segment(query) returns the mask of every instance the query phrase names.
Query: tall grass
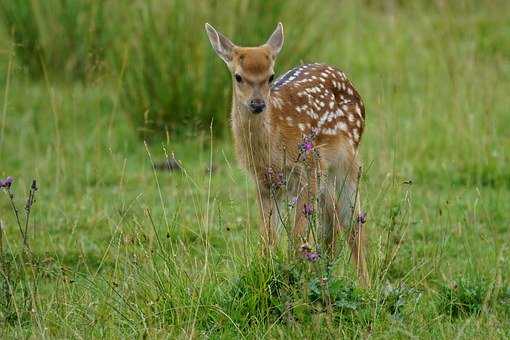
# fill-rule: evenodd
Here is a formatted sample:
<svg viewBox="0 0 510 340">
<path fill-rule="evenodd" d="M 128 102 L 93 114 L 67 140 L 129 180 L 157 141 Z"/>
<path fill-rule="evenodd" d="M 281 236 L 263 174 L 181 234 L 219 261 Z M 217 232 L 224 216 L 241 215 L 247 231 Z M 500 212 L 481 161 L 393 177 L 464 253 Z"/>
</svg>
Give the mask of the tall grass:
<svg viewBox="0 0 510 340">
<path fill-rule="evenodd" d="M 219 132 L 226 125 L 231 87 L 225 66 L 213 52 L 204 32 L 204 22 L 210 22 L 239 44 L 259 45 L 265 42 L 279 20 L 290 26 L 290 37 L 301 37 L 297 39 L 290 39 L 286 47 L 288 51 L 280 66 L 288 66 L 307 57 L 317 32 L 313 25 L 299 25 L 300 20 L 313 22 L 312 16 L 320 10 L 316 3 L 288 1 L 277 2 L 267 1 L 156 1 L 144 2 L 130 7 L 115 21 L 125 23 L 115 28 L 121 37 L 115 40 L 110 56 L 112 63 L 121 72 L 123 88 L 121 101 L 124 109 L 140 132 L 146 135 L 155 131 L 176 130 L 192 127 L 208 127 L 214 121 L 213 125 Z M 293 13 L 302 13 L 299 19 Z"/>
<path fill-rule="evenodd" d="M 43 78 L 46 72 L 63 79 L 84 79 L 102 64 L 104 49 L 107 45 L 107 36 L 104 31 L 107 18 L 107 14 L 102 1 L 64 0 L 37 1 L 25 0 L 15 1 L 0 0 L 0 17 L 4 23 L 4 28 L 14 41 L 16 54 L 28 74 L 34 78 Z"/>
<path fill-rule="evenodd" d="M 204 32 L 204 23 L 208 21 L 215 25 L 240 45 L 258 45 L 264 43 L 278 22 L 282 21 L 289 28 L 285 54 L 279 64 L 282 69 L 307 58 L 312 46 L 317 47 L 319 37 L 324 37 L 321 27 L 314 23 L 314 16 L 327 17 L 327 7 L 304 1 L 250 1 L 232 0 L 224 1 L 174 0 L 168 1 L 154 0 L 130 3 L 75 0 L 55 0 L 44 2 L 2 0 L 0 10 L 6 28 L 13 37 L 18 58 L 32 77 L 42 77 L 45 71 L 64 79 L 82 78 L 96 74 L 92 70 L 108 63 L 109 73 L 121 79 L 120 103 L 136 129 L 145 137 L 167 131 L 181 131 L 192 128 L 208 128 L 212 121 L 216 131 L 221 131 L 226 124 L 230 91 L 230 81 L 223 63 L 214 55 Z"/>
<path fill-rule="evenodd" d="M 472 72 L 473 58 L 481 58 L 482 63 L 500 63 L 510 55 L 509 44 L 504 43 L 508 34 L 504 11 L 487 21 L 487 16 L 472 17 L 476 11 L 493 13 L 492 8 L 506 8 L 505 2 L 483 5 L 468 0 L 453 3 L 439 2 L 421 2 L 405 3 L 400 1 L 344 3 L 329 0 L 314 2 L 301 0 L 271 1 L 237 0 L 215 1 L 186 0 L 120 2 L 93 0 L 10 1 L 0 0 L 0 14 L 6 32 L 12 37 L 18 60 L 32 77 L 39 78 L 46 73 L 60 79 L 83 79 L 108 74 L 116 80 L 111 86 L 121 89 L 119 103 L 136 130 L 145 137 L 167 131 L 188 131 L 192 128 L 208 128 L 212 122 L 218 132 L 227 124 L 227 114 L 229 110 L 230 82 L 226 69 L 212 51 L 203 30 L 204 22 L 210 22 L 240 45 L 255 45 L 263 43 L 279 21 L 284 22 L 286 42 L 278 63 L 279 72 L 311 57 L 340 65 L 350 64 L 350 70 L 373 82 L 373 74 L 381 75 L 381 84 L 389 89 L 389 80 L 407 82 L 408 73 L 384 74 L 388 70 L 421 66 L 413 72 L 425 75 L 428 71 L 425 65 L 437 64 L 441 71 L 451 74 L 450 83 Z M 437 80 L 433 77 L 411 82 L 413 91 L 422 91 Z M 394 32 L 412 20 L 426 33 L 425 37 L 412 27 L 395 37 Z M 463 58 L 468 69 L 461 70 L 450 68 L 453 58 Z M 447 18 L 455 13 L 466 16 L 454 23 Z M 459 41 L 454 49 L 440 35 Z M 437 49 L 443 49 L 445 59 L 438 60 Z M 402 44 L 416 47 L 405 50 L 398 48 Z M 461 19 L 465 28 L 457 27 Z M 450 96 L 446 92 L 438 95 Z"/>
</svg>

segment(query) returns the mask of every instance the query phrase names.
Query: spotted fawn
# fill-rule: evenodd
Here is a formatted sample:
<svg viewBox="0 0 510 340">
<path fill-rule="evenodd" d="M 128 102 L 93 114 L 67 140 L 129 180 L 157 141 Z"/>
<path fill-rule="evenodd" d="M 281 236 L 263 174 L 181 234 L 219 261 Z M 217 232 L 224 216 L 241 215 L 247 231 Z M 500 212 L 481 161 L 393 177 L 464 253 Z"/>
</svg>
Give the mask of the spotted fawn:
<svg viewBox="0 0 510 340">
<path fill-rule="evenodd" d="M 279 221 L 278 202 L 282 197 L 276 197 L 274 187 L 275 174 L 281 174 L 295 206 L 292 221 L 292 233 L 295 244 L 307 244 L 309 233 L 306 227 L 310 211 L 321 211 L 322 240 L 328 250 L 332 251 L 339 230 L 345 230 L 359 278 L 364 284 L 368 284 L 368 276 L 365 259 L 366 237 L 363 229 L 364 217 L 361 212 L 358 185 L 361 170 L 358 149 L 364 126 L 365 110 L 360 96 L 343 72 L 334 67 L 318 63 L 302 65 L 290 70 L 274 80 L 274 64 L 284 42 L 283 27 L 281 22 L 265 44 L 257 47 L 240 47 L 206 23 L 205 28 L 213 48 L 218 55 L 226 64 L 232 76 L 233 94 L 231 121 L 237 157 L 243 166 L 256 181 L 261 219 L 261 233 L 267 246 L 275 244 L 277 234 L 275 230 Z"/>
</svg>

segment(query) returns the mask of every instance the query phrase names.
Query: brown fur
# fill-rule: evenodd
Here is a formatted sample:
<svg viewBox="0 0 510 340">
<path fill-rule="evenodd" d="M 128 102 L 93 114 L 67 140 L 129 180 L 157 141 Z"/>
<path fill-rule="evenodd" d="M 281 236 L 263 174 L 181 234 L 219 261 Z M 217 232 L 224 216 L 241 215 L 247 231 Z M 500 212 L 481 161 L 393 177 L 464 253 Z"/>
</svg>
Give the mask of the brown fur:
<svg viewBox="0 0 510 340">
<path fill-rule="evenodd" d="M 266 244 L 271 245 L 276 242 L 276 209 L 271 179 L 267 172 L 288 174 L 288 184 L 292 194 L 298 197 L 294 218 L 293 234 L 296 242 L 307 242 L 305 217 L 302 208 L 305 203 L 312 202 L 319 194 L 325 213 L 325 240 L 330 249 L 334 247 L 337 231 L 342 228 L 348 231 L 348 240 L 361 281 L 368 284 L 368 275 L 365 263 L 365 239 L 362 224 L 356 221 L 360 212 L 358 186 L 360 166 L 358 154 L 358 148 L 364 128 L 365 110 L 359 94 L 342 72 L 330 66 L 319 64 L 304 65 L 295 69 L 272 85 L 268 81 L 273 72 L 275 59 L 283 42 L 283 31 L 280 25 L 265 45 L 250 48 L 236 47 L 222 35 L 207 28 L 213 47 L 226 62 L 233 76 L 232 127 L 237 156 L 241 163 L 249 172 L 257 183 L 258 199 L 262 221 L 261 231 Z M 307 138 L 313 140 L 313 144 L 319 155 L 318 159 L 309 152 L 304 157 L 298 146 Z M 265 111 L 259 114 L 250 113 L 248 102 L 253 99 L 263 99 L 267 104 Z M 239 82 L 235 79 L 235 75 L 243 79 Z"/>
</svg>

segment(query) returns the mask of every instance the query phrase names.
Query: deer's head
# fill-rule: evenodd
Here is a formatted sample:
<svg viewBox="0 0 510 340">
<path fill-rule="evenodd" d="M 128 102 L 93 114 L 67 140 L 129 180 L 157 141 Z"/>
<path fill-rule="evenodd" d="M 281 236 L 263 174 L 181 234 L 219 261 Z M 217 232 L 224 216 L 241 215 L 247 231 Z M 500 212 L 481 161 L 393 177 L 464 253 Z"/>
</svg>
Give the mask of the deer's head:
<svg viewBox="0 0 510 340">
<path fill-rule="evenodd" d="M 248 111 L 254 114 L 259 114 L 265 110 L 274 76 L 273 68 L 276 58 L 282 47 L 284 39 L 283 34 L 283 27 L 281 23 L 278 24 L 275 30 L 265 44 L 257 47 L 241 47 L 237 46 L 221 33 L 217 31 L 210 25 L 206 23 L 205 28 L 213 48 L 218 55 L 226 64 L 232 75 L 234 90 L 237 102 L 246 107 Z"/>
</svg>

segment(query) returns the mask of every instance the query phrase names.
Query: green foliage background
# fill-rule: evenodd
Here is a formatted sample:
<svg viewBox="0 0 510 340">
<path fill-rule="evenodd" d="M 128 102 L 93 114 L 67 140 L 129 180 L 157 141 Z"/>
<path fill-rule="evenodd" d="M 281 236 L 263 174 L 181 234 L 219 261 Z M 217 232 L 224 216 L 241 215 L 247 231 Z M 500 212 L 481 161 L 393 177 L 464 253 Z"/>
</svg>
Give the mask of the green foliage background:
<svg viewBox="0 0 510 340">
<path fill-rule="evenodd" d="M 510 113 L 510 3 L 506 1 L 198 1 L 0 0 L 0 177 L 15 176 L 16 201 L 22 208 L 24 195 L 34 177 L 40 188 L 34 207 L 30 238 L 37 265 L 37 290 L 31 290 L 31 308 L 26 308 L 20 291 L 27 269 L 20 261 L 21 248 L 14 219 L 3 191 L 0 197 L 0 218 L 3 228 L 2 274 L 10 270 L 19 278 L 13 301 L 0 298 L 0 338 L 71 338 L 108 337 L 317 338 L 360 337 L 387 338 L 509 338 L 510 301 L 509 239 L 510 201 Z M 202 27 L 207 20 L 239 44 L 252 45 L 264 42 L 279 20 L 284 24 L 286 41 L 277 66 L 277 74 L 300 62 L 319 61 L 333 64 L 346 71 L 364 98 L 367 108 L 367 125 L 361 148 L 364 164 L 361 192 L 370 238 L 371 290 L 357 287 L 348 253 L 343 247 L 325 282 L 316 267 L 292 268 L 285 257 L 267 258 L 260 253 L 255 190 L 249 178 L 237 167 L 228 133 L 230 80 L 224 65 L 213 53 Z M 153 172 L 153 164 L 171 153 L 182 162 L 185 172 Z M 5 276 L 0 276 L 0 292 L 10 289 Z M 152 141 L 145 146 L 140 137 Z"/>
</svg>

